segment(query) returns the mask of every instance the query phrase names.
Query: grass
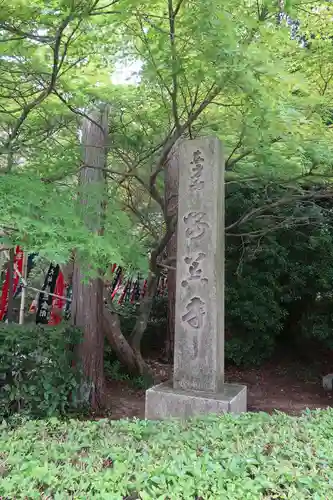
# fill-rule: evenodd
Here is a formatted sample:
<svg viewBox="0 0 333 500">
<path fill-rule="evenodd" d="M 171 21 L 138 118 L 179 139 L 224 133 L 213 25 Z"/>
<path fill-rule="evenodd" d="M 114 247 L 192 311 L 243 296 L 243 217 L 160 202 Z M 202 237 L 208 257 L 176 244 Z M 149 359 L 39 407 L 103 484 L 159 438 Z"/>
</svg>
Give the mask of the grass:
<svg viewBox="0 0 333 500">
<path fill-rule="evenodd" d="M 229 499 L 239 500 L 280 499 L 303 499 L 324 500 L 333 498 L 333 448 L 332 443 L 333 409 L 312 412 L 307 412 L 300 417 L 293 417 L 278 413 L 272 416 L 262 413 L 248 413 L 238 417 L 228 415 L 217 417 L 211 416 L 186 422 L 112 421 L 104 420 L 87 422 L 75 420 L 61 421 L 55 420 L 29 421 L 17 428 L 3 427 L 0 432 L 0 497 L 12 499 L 69 499 L 104 499 L 113 500 L 132 499 L 152 500 Z"/>
</svg>

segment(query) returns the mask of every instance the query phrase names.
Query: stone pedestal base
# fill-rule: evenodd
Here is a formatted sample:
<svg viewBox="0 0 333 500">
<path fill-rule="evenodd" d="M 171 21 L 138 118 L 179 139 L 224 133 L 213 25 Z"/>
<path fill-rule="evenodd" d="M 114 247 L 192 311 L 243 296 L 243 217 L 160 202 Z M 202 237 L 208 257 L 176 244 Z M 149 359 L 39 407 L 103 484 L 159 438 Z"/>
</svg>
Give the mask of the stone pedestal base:
<svg viewBox="0 0 333 500">
<path fill-rule="evenodd" d="M 331 391 L 333 390 L 333 375 L 332 373 L 322 377 L 323 388 L 326 390 Z"/>
<path fill-rule="evenodd" d="M 216 394 L 201 392 L 195 392 L 173 389 L 172 380 L 155 386 L 146 391 L 145 418 L 151 420 L 161 420 L 174 417 L 182 418 L 183 419 L 197 415 L 211 413 L 218 414 L 230 412 L 237 414 L 247 411 L 247 390 L 246 386 L 234 384 L 224 384 L 222 391 Z"/>
</svg>

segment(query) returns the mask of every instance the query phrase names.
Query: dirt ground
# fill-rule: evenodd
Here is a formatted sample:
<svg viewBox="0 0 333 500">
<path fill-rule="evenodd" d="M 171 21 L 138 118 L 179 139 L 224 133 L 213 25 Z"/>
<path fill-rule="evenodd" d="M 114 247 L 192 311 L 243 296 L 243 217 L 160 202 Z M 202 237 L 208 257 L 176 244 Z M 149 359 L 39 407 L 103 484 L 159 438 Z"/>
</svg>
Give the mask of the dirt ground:
<svg viewBox="0 0 333 500">
<path fill-rule="evenodd" d="M 226 367 L 226 381 L 245 384 L 248 389 L 248 411 L 264 411 L 270 413 L 276 410 L 295 415 L 299 414 L 307 408 L 311 409 L 322 408 L 333 405 L 333 393 L 327 392 L 322 389 L 321 376 L 333 372 L 333 363 L 329 360 L 310 363 L 302 363 L 286 358 L 281 361 L 272 361 L 263 365 L 259 368 L 241 369 L 233 367 Z M 109 418 L 113 419 L 130 418 L 144 418 L 144 400 L 145 390 L 136 390 L 131 382 L 107 381 L 107 405 L 109 409 Z M 172 367 L 153 361 L 148 362 L 152 366 L 157 381 L 165 381 L 172 376 Z"/>
</svg>

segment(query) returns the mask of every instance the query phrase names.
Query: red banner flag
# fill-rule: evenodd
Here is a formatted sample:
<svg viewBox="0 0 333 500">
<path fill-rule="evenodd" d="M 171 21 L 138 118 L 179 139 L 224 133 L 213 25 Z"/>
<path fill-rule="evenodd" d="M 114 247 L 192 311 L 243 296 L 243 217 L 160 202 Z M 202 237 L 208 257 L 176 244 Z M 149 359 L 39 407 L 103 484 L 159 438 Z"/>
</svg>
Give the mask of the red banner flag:
<svg viewBox="0 0 333 500">
<path fill-rule="evenodd" d="M 53 297 L 52 306 L 50 317 L 49 324 L 53 326 L 58 325 L 62 320 L 62 311 L 66 303 L 65 299 L 61 299 L 57 297 Z M 63 273 L 59 271 L 54 292 L 54 294 L 63 297 L 65 294 L 65 283 Z"/>
<path fill-rule="evenodd" d="M 13 297 L 17 289 L 20 281 L 20 277 L 16 271 L 17 269 L 22 276 L 23 268 L 23 251 L 18 245 L 15 250 L 14 263 L 13 292 Z M 0 303 L 0 321 L 2 321 L 6 316 L 8 308 L 9 288 L 9 268 L 7 268 L 5 280 L 3 286 L 1 298 Z"/>
</svg>

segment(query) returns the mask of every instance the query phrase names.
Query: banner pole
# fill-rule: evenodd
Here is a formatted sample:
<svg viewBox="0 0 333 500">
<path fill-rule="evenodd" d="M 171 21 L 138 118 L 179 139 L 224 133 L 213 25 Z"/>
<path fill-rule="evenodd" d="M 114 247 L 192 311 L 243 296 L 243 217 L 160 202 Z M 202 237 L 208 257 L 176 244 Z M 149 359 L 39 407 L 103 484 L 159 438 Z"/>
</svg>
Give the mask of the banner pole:
<svg viewBox="0 0 333 500">
<path fill-rule="evenodd" d="M 21 279 L 22 283 L 21 300 L 20 305 L 19 324 L 22 325 L 24 324 L 25 301 L 26 297 L 26 285 L 25 287 L 27 276 L 27 272 L 28 256 L 27 252 L 23 252 L 23 266 L 22 275 Z"/>
</svg>

